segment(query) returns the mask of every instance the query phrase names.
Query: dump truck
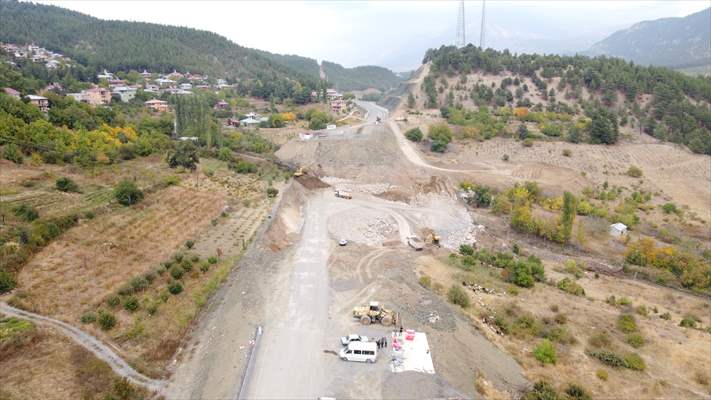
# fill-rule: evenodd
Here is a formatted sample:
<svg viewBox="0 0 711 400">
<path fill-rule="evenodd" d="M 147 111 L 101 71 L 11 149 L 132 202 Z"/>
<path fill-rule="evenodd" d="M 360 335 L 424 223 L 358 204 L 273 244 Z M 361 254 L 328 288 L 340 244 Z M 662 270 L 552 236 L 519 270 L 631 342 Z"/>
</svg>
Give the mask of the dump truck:
<svg viewBox="0 0 711 400">
<path fill-rule="evenodd" d="M 341 190 L 336 190 L 335 192 L 335 196 L 341 198 L 348 199 L 352 199 L 352 194 L 349 192 Z"/>
<path fill-rule="evenodd" d="M 361 306 L 353 308 L 353 318 L 359 320 L 364 325 L 368 325 L 374 322 L 387 326 L 392 325 L 396 325 L 398 321 L 398 314 L 381 306 L 378 301 L 372 301 L 366 306 Z"/>
</svg>

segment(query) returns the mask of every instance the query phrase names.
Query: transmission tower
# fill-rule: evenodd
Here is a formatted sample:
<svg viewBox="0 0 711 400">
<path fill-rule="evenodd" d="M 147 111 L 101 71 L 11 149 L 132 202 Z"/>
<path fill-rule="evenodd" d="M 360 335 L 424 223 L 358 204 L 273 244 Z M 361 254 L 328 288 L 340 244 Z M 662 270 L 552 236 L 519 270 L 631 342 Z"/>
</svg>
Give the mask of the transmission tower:
<svg viewBox="0 0 711 400">
<path fill-rule="evenodd" d="M 466 46 L 465 22 L 464 0 L 462 0 L 459 5 L 458 18 L 457 22 L 456 45 L 459 48 Z"/>
<path fill-rule="evenodd" d="M 480 47 L 483 51 L 485 44 L 485 22 L 486 20 L 485 15 L 486 17 L 485 10 L 486 0 L 482 0 L 482 9 L 481 18 L 480 39 Z"/>
</svg>

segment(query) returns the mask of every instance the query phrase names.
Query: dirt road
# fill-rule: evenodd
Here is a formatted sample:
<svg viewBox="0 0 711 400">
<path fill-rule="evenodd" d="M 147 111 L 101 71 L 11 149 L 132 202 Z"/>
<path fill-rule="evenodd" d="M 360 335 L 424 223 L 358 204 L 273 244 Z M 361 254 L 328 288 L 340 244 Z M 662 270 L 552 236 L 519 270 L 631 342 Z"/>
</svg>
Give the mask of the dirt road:
<svg viewBox="0 0 711 400">
<path fill-rule="evenodd" d="M 164 385 L 163 381 L 151 379 L 134 370 L 131 366 L 112 350 L 98 339 L 64 322 L 15 308 L 5 303 L 0 302 L 0 313 L 9 316 L 23 319 L 31 321 L 37 324 L 51 327 L 57 330 L 92 353 L 98 358 L 107 363 L 117 375 L 124 377 L 133 383 L 154 391 L 159 391 Z"/>
</svg>

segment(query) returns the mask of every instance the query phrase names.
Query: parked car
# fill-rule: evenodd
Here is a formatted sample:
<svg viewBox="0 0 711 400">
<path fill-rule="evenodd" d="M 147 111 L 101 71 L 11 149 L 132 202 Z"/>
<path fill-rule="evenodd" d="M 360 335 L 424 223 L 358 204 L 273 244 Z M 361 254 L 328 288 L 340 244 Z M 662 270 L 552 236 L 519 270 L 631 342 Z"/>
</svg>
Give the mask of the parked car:
<svg viewBox="0 0 711 400">
<path fill-rule="evenodd" d="M 377 344 L 374 342 L 365 342 L 355 341 L 350 343 L 340 351 L 339 356 L 343 361 L 351 361 L 373 363 L 377 361 Z"/>
<path fill-rule="evenodd" d="M 346 246 L 348 244 L 348 240 L 344 238 L 343 238 L 341 239 L 340 239 L 338 243 L 340 247 L 341 246 Z"/>
<path fill-rule="evenodd" d="M 359 335 L 357 334 L 352 334 L 345 336 L 341 337 L 341 342 L 343 346 L 347 346 L 349 343 L 354 342 L 368 342 L 368 337 Z"/>
</svg>

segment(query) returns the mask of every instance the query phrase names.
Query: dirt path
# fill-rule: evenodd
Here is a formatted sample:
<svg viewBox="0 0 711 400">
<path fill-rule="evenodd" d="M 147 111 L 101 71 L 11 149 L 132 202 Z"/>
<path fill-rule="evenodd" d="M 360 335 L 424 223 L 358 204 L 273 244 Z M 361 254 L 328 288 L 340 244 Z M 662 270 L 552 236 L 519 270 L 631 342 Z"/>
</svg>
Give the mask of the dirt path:
<svg viewBox="0 0 711 400">
<path fill-rule="evenodd" d="M 136 371 L 124 360 L 106 345 L 96 338 L 64 322 L 15 308 L 3 302 L 0 302 L 0 312 L 8 316 L 15 317 L 31 321 L 37 324 L 48 326 L 56 329 L 89 351 L 97 357 L 108 364 L 117 375 L 127 378 L 130 382 L 144 387 L 150 390 L 159 391 L 164 386 L 164 381 L 152 379 L 145 376 Z"/>
</svg>

